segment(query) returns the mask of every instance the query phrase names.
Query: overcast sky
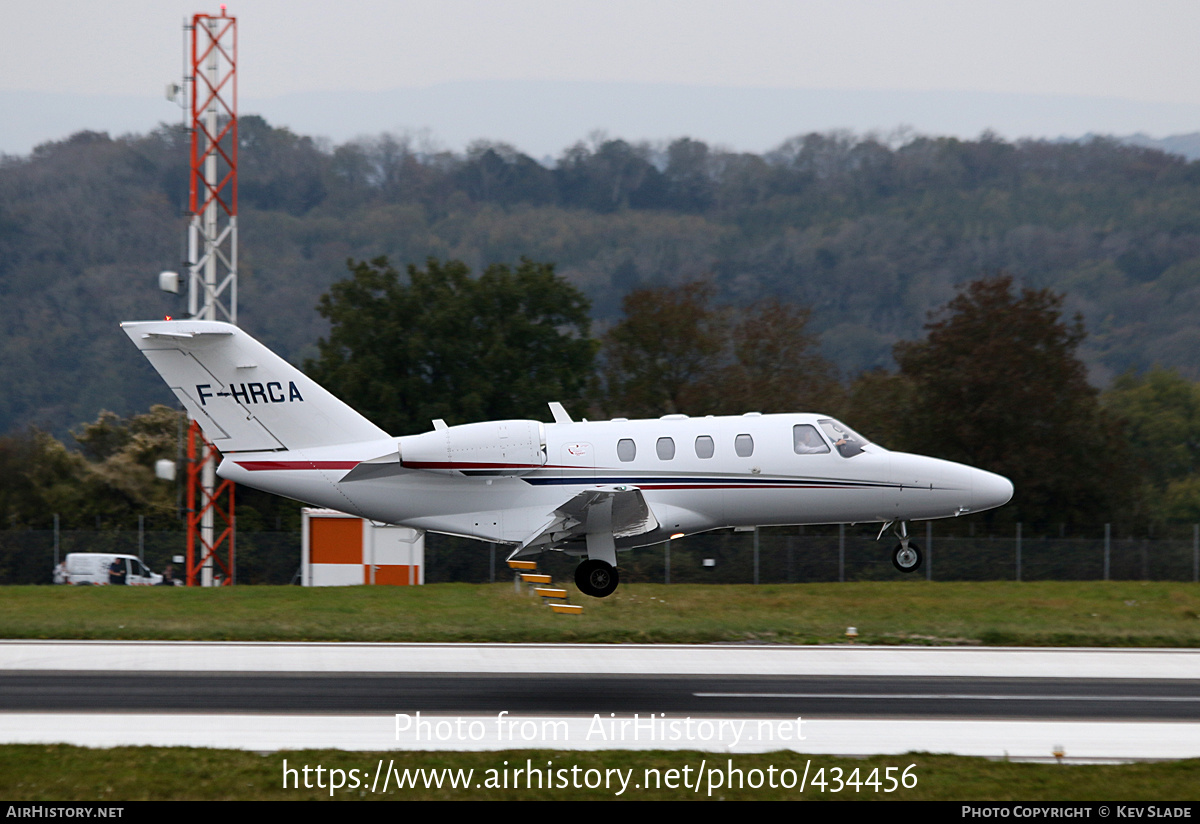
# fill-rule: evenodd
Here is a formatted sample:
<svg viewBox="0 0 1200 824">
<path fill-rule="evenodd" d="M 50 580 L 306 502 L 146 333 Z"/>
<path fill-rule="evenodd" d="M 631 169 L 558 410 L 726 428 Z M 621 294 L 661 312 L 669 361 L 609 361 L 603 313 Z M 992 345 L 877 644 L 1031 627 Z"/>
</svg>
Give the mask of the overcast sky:
<svg viewBox="0 0 1200 824">
<path fill-rule="evenodd" d="M 318 91 L 376 92 L 456 81 L 501 80 L 578 80 L 745 88 L 994 92 L 1115 98 L 1146 103 L 1200 106 L 1200 4 L 1194 0 L 1002 0 L 552 0 L 346 0 L 338 4 L 308 0 L 243 0 L 229 4 L 229 14 L 238 16 L 240 41 L 239 89 L 244 109 L 276 96 Z M 195 12 L 219 13 L 219 6 L 173 0 L 23 0 L 5 5 L 6 39 L 0 54 L 0 91 L 124 95 L 162 101 L 163 87 L 180 76 L 183 59 L 181 22 Z M 0 124 L 0 133 L 17 127 L 12 111 Z M 162 120 L 173 119 L 166 101 Z"/>
</svg>

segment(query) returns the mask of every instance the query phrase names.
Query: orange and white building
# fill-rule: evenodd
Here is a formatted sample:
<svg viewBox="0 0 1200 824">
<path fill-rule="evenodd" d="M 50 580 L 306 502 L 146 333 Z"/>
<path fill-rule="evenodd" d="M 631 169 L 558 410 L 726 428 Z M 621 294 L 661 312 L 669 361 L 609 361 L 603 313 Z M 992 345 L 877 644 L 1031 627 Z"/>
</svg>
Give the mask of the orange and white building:
<svg viewBox="0 0 1200 824">
<path fill-rule="evenodd" d="M 394 585 L 424 585 L 424 531 L 407 527 L 380 524 L 331 509 L 303 508 L 302 513 L 302 554 L 301 583 L 305 586 Z"/>
</svg>

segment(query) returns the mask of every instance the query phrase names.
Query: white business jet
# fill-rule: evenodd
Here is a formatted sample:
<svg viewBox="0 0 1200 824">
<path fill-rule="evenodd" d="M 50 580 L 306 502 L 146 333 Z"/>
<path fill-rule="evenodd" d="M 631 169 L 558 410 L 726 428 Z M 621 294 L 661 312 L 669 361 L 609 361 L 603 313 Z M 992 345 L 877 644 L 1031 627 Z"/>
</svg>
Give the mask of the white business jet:
<svg viewBox="0 0 1200 824">
<path fill-rule="evenodd" d="M 676 414 L 649 420 L 574 421 L 558 402 L 549 404 L 555 421 L 505 420 L 450 426 L 435 419 L 432 432 L 391 437 L 236 326 L 210 321 L 181 320 L 124 323 L 123 327 L 224 457 L 217 474 L 241 484 L 374 520 L 512 546 L 511 560 L 552 549 L 587 558 L 577 566 L 575 581 L 583 593 L 602 598 L 618 587 L 617 552 L 718 528 L 815 524 L 880 522 L 880 538 L 890 526 L 900 540 L 893 553 L 895 567 L 909 573 L 921 566 L 921 551 L 908 535 L 907 521 L 951 517 L 998 507 L 1011 500 L 1013 486 L 1005 477 L 947 461 L 891 451 L 869 442 L 839 421 L 817 413 L 691 417 Z"/>
</svg>

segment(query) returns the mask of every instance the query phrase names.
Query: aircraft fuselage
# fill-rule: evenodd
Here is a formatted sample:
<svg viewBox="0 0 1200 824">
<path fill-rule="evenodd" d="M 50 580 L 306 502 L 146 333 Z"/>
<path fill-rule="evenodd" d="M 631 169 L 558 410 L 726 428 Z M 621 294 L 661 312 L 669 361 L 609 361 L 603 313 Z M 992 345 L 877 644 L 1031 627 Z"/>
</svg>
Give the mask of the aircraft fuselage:
<svg viewBox="0 0 1200 824">
<path fill-rule="evenodd" d="M 639 488 L 658 520 L 658 528 L 635 536 L 615 538 L 619 549 L 659 543 L 669 537 L 727 527 L 902 521 L 951 517 L 1003 505 L 1012 496 L 1012 484 L 998 475 L 947 461 L 892 451 L 867 443 L 847 458 L 821 427 L 837 421 L 817 414 L 746 415 L 740 416 L 554 423 L 511 421 L 471 424 L 467 442 L 503 439 L 498 428 L 507 425 L 515 442 L 500 461 L 484 447 L 453 449 L 456 426 L 386 441 L 293 451 L 228 455 L 219 474 L 240 483 L 380 521 L 514 545 L 527 540 L 556 506 L 585 489 L 624 487 Z M 820 434 L 822 452 L 798 452 L 794 428 L 807 427 Z M 521 436 L 536 432 L 538 444 L 519 443 Z M 376 471 L 353 473 L 360 466 Z M 438 442 L 449 443 L 442 455 Z"/>
</svg>

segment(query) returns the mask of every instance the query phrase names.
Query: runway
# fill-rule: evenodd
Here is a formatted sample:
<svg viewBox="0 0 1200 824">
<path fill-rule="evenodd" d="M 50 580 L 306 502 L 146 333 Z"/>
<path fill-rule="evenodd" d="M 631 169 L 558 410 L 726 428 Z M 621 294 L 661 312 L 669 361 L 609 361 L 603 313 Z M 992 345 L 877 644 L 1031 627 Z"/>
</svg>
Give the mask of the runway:
<svg viewBox="0 0 1200 824">
<path fill-rule="evenodd" d="M 325 747 L 352 750 L 427 749 L 687 749 L 732 753 L 788 749 L 812 753 L 858 755 L 928 751 L 1016 758 L 1090 760 L 1200 757 L 1200 651 L 1176 650 L 686 646 L 331 644 L 262 644 L 0 641 L 0 742 L 69 742 L 93 747 L 126 744 L 220 746 L 267 750 Z"/>
<path fill-rule="evenodd" d="M 237 673 L 67 673 L 57 672 L 0 672 L 0 711 L 70 712 L 86 706 L 90 712 L 212 713 L 214 696 L 219 696 L 220 712 L 263 713 L 495 713 L 572 715 L 654 713 L 748 717 L 944 718 L 983 719 L 1170 720 L 1200 722 L 1200 684 L 1190 680 L 1025 678 L 812 676 L 749 676 L 421 674 L 411 675 L 332 673 L 322 675 Z"/>
</svg>

